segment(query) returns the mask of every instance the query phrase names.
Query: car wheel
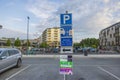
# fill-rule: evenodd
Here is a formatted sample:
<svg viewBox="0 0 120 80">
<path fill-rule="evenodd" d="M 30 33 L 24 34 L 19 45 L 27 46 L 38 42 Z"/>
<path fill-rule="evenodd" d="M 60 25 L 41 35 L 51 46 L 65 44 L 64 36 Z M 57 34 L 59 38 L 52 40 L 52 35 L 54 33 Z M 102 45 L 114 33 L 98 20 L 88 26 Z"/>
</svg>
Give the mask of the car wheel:
<svg viewBox="0 0 120 80">
<path fill-rule="evenodd" d="M 18 59 L 16 67 L 17 67 L 17 68 L 21 66 L 22 62 L 21 59 Z"/>
</svg>

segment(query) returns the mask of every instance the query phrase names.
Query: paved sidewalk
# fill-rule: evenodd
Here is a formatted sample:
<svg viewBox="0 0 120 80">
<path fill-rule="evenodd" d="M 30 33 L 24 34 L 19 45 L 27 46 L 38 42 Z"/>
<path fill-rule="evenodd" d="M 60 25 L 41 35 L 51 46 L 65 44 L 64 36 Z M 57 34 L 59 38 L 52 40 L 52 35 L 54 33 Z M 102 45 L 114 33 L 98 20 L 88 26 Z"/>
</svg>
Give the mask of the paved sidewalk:
<svg viewBox="0 0 120 80">
<path fill-rule="evenodd" d="M 110 54 L 105 55 L 107 54 L 103 54 L 99 55 L 101 54 L 97 55 L 95 54 L 93 55 L 91 54 L 87 56 L 81 55 L 73 55 L 73 57 L 78 58 L 85 58 L 89 57 L 87 58 L 92 57 L 96 57 L 100 58 L 98 57 L 103 58 L 120 58 L 120 54 L 114 54 L 110 55 Z M 59 55 L 23 55 L 23 57 L 34 57 L 47 58 L 59 58 L 61 56 Z"/>
<path fill-rule="evenodd" d="M 106 50 L 99 50 L 98 53 L 118 53 L 116 51 L 108 50 L 110 51 Z"/>
</svg>

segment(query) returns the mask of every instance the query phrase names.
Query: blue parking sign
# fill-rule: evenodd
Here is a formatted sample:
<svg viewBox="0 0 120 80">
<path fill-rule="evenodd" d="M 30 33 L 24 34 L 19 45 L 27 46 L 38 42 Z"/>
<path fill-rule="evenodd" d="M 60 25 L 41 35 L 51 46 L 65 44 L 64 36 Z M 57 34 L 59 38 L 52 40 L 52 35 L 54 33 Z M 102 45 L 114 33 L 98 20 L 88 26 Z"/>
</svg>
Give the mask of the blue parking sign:
<svg viewBox="0 0 120 80">
<path fill-rule="evenodd" d="M 61 14 L 60 16 L 60 20 L 61 22 L 60 21 L 61 25 L 73 24 L 72 23 L 72 14 Z"/>
<path fill-rule="evenodd" d="M 62 14 L 60 15 L 60 19 L 61 23 L 60 21 L 61 29 L 61 36 L 60 34 L 61 38 L 61 46 L 71 46 L 71 48 L 73 43 L 72 40 L 72 14 L 70 13 L 68 14 Z"/>
<path fill-rule="evenodd" d="M 61 46 L 72 46 L 72 38 L 61 38 Z"/>
<path fill-rule="evenodd" d="M 72 27 L 70 26 L 61 26 L 61 37 L 72 37 Z"/>
</svg>

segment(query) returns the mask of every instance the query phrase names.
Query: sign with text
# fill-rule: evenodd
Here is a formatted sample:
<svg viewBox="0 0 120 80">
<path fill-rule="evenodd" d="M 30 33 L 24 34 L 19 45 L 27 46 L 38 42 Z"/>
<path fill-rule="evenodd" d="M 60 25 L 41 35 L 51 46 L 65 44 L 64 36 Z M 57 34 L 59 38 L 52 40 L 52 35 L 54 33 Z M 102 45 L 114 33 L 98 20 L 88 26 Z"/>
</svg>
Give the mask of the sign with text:
<svg viewBox="0 0 120 80">
<path fill-rule="evenodd" d="M 61 46 L 72 46 L 72 38 L 61 38 Z"/>
<path fill-rule="evenodd" d="M 73 37 L 72 26 L 72 14 L 70 13 L 64 13 L 66 14 L 61 14 L 60 17 L 60 41 L 61 53 L 73 53 L 73 39 L 72 35 Z M 59 69 L 60 73 L 61 74 L 68 75 L 72 74 L 71 75 L 73 74 L 72 70 L 73 64 L 72 59 L 72 55 L 60 55 L 60 71 Z"/>
<path fill-rule="evenodd" d="M 73 39 L 72 39 L 72 36 L 73 36 L 72 34 L 74 33 L 72 33 L 72 14 L 71 13 L 62 14 L 60 15 L 60 25 L 61 27 L 60 27 L 60 32 L 61 33 L 60 36 L 61 36 L 61 39 L 60 39 L 61 53 L 73 53 L 72 45 L 73 46 Z M 63 47 L 65 48 L 63 49 Z M 64 51 L 63 50 L 64 50 Z"/>
<path fill-rule="evenodd" d="M 72 59 L 72 55 L 60 55 L 60 74 L 64 74 L 68 75 L 72 74 L 71 75 L 73 74 L 72 70 L 73 64 Z"/>
</svg>

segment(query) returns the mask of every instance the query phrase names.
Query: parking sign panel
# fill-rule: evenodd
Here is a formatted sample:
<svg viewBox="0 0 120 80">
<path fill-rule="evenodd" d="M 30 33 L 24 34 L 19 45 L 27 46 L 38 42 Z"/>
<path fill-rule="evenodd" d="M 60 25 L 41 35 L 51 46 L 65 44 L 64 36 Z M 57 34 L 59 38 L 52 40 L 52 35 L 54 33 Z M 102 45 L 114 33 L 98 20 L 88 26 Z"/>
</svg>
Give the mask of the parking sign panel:
<svg viewBox="0 0 120 80">
<path fill-rule="evenodd" d="M 61 23 L 60 21 L 61 25 L 61 47 L 63 46 L 67 46 L 65 47 L 69 46 L 70 47 L 71 46 L 72 48 L 72 14 L 71 13 L 69 14 L 61 14 L 60 17 Z"/>
<path fill-rule="evenodd" d="M 73 47 L 71 46 L 73 46 L 72 31 L 72 14 L 71 14 L 65 13 L 67 14 L 61 14 L 60 17 L 60 27 L 61 25 L 60 30 L 60 35 L 61 37 L 60 42 L 61 46 L 60 44 L 61 48 L 61 53 L 73 53 Z M 69 75 L 69 74 L 73 74 L 72 70 L 73 64 L 72 60 L 72 56 L 61 55 L 60 58 L 60 74 Z"/>
<path fill-rule="evenodd" d="M 73 64 L 72 59 L 72 55 L 60 55 L 60 74 L 64 74 L 69 75 L 71 74 L 72 76 L 73 72 L 72 70 Z M 71 59 L 71 60 L 70 61 L 70 59 Z"/>
<path fill-rule="evenodd" d="M 72 38 L 61 38 L 61 46 L 72 46 Z"/>
<path fill-rule="evenodd" d="M 60 16 L 60 20 L 61 22 L 60 21 L 61 25 L 73 24 L 72 23 L 72 14 L 61 14 Z"/>
<path fill-rule="evenodd" d="M 61 26 L 61 38 L 64 37 L 72 37 L 72 27 L 70 26 Z"/>
</svg>

